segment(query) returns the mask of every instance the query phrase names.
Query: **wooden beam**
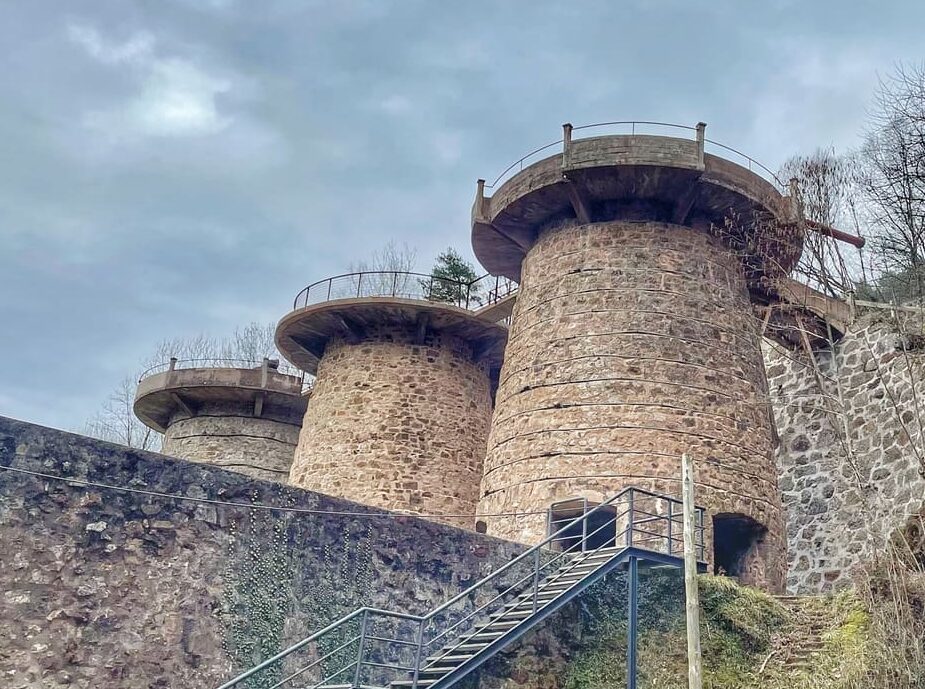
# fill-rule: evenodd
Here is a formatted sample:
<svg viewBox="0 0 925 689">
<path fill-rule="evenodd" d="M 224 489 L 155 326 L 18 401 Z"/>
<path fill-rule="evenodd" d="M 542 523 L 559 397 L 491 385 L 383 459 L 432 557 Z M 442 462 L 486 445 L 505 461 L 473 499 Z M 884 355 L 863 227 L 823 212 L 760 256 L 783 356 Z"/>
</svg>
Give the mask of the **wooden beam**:
<svg viewBox="0 0 925 689">
<path fill-rule="evenodd" d="M 590 208 L 588 203 L 582 192 L 574 182 L 565 175 L 562 176 L 564 180 L 569 199 L 577 218 L 581 224 L 589 224 L 591 220 Z"/>
<path fill-rule="evenodd" d="M 195 416 L 195 414 L 193 406 L 182 399 L 178 393 L 171 391 L 170 396 L 174 402 L 187 416 L 191 418 Z"/>
<path fill-rule="evenodd" d="M 506 231 L 492 223 L 490 223 L 491 228 L 498 234 L 513 243 L 526 253 L 531 247 L 532 243 L 524 240 L 511 233 Z"/>
<path fill-rule="evenodd" d="M 363 328 L 348 318 L 341 316 L 335 316 L 337 321 L 346 333 L 346 338 L 349 344 L 356 344 L 363 339 L 364 333 Z"/>
<path fill-rule="evenodd" d="M 416 323 L 416 328 L 415 343 L 418 345 L 423 345 L 426 337 L 427 330 L 430 320 L 430 314 L 421 311 L 417 316 Z"/>
<path fill-rule="evenodd" d="M 699 176 L 690 183 L 687 189 L 678 200 L 675 206 L 672 217 L 672 223 L 680 225 L 686 221 L 699 194 L 700 187 L 699 186 L 700 178 Z"/>
</svg>

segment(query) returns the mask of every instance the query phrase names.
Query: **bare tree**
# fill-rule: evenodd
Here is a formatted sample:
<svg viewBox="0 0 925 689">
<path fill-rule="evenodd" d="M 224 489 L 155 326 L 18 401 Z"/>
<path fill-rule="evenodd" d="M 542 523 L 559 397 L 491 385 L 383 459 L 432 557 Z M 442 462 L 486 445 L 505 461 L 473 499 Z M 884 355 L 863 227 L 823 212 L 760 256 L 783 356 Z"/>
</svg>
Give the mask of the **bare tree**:
<svg viewBox="0 0 925 689">
<path fill-rule="evenodd" d="M 133 413 L 133 406 L 138 376 L 126 376 L 116 387 L 93 418 L 86 422 L 84 429 L 85 435 L 134 448 L 155 451 L 161 450 L 162 435 L 142 423 Z"/>
<path fill-rule="evenodd" d="M 350 272 L 356 274 L 347 289 L 351 296 L 355 291 L 356 296 L 380 296 L 384 295 L 401 296 L 412 296 L 418 287 L 418 283 L 411 274 L 415 269 L 417 260 L 416 251 L 404 243 L 398 244 L 390 240 L 386 245 L 374 252 L 369 259 L 350 264 Z"/>
<path fill-rule="evenodd" d="M 862 189 L 870 209 L 876 253 L 883 274 L 880 287 L 904 300 L 925 298 L 925 178 L 925 65 L 899 66 L 893 75 L 881 82 L 875 97 L 875 111 L 859 157 Z"/>
<path fill-rule="evenodd" d="M 275 324 L 252 323 L 238 328 L 228 337 L 219 339 L 201 334 L 193 337 L 163 340 L 156 345 L 152 354 L 143 360 L 137 374 L 123 378 L 98 411 L 84 426 L 84 432 L 90 436 L 135 448 L 156 451 L 160 449 L 162 436 L 139 421 L 133 412 L 135 394 L 140 377 L 161 367 L 165 367 L 172 357 L 198 367 L 229 366 L 246 366 L 248 361 L 257 366 L 264 358 L 277 359 L 281 358 L 274 343 Z"/>
<path fill-rule="evenodd" d="M 804 217 L 808 220 L 828 227 L 841 228 L 853 226 L 856 233 L 860 233 L 855 191 L 857 184 L 856 166 L 852 158 L 837 155 L 833 149 L 818 149 L 808 156 L 794 156 L 785 163 L 779 173 L 782 178 L 795 180 Z M 818 232 L 810 231 L 804 233 L 802 257 L 793 272 L 812 286 L 831 296 L 842 297 L 858 283 L 864 281 L 864 265 L 860 252 L 855 253 L 830 237 Z"/>
</svg>

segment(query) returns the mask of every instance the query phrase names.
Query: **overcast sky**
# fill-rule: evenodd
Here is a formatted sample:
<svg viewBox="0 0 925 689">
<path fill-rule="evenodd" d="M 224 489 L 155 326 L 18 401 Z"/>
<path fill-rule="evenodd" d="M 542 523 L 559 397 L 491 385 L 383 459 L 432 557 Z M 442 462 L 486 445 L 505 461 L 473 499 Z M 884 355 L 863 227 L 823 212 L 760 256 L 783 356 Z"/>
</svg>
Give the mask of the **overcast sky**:
<svg viewBox="0 0 925 689">
<path fill-rule="evenodd" d="M 393 238 L 417 248 L 421 269 L 427 269 L 438 251 L 451 244 L 469 256 L 469 212 L 478 176 L 490 178 L 526 151 L 559 137 L 561 124 L 641 119 L 708 125 L 707 136 L 743 150 L 775 169 L 789 155 L 827 145 L 845 149 L 856 145 L 875 84 L 899 61 L 922 61 L 925 2 L 680 0 L 511 2 L 225 0 L 54 2 L 30 0 L 0 3 L 0 414 L 67 429 L 80 429 L 124 375 L 133 373 L 158 340 L 206 333 L 221 336 L 250 321 L 278 321 L 304 284 L 343 271 Z"/>
</svg>

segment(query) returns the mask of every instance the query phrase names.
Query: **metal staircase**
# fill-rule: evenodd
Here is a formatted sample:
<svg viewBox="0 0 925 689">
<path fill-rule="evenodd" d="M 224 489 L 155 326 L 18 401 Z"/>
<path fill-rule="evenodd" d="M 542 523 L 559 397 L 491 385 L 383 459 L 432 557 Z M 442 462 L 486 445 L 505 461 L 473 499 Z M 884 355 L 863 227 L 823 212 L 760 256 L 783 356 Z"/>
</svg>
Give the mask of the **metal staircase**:
<svg viewBox="0 0 925 689">
<path fill-rule="evenodd" d="M 585 500 L 578 517 L 549 521 L 552 535 L 424 616 L 365 607 L 357 610 L 222 685 L 217 689 L 277 689 L 444 689 L 459 681 L 611 572 L 624 568 L 630 573 L 630 638 L 635 638 L 637 572 L 640 565 L 655 567 L 683 567 L 682 509 L 680 500 L 631 487 L 589 510 Z M 697 508 L 695 541 L 699 560 L 704 560 L 703 508 Z"/>
</svg>

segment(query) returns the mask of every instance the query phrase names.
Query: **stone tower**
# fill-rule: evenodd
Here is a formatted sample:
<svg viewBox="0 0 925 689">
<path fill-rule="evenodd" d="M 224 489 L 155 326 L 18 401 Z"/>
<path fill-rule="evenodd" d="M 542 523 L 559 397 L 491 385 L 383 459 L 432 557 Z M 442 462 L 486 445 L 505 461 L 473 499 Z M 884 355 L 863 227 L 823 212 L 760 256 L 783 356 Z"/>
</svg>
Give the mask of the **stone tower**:
<svg viewBox="0 0 925 689">
<path fill-rule="evenodd" d="M 479 513 L 542 512 L 556 502 L 576 496 L 599 500 L 631 485 L 662 493 L 680 494 L 680 455 L 687 451 L 696 459 L 698 502 L 709 509 L 708 537 L 716 535 L 713 561 L 752 582 L 778 590 L 782 584 L 785 545 L 781 501 L 774 458 L 775 438 L 760 347 L 759 325 L 751 304 L 768 302 L 777 278 L 788 273 L 800 251 L 796 206 L 775 185 L 740 165 L 704 152 L 704 125 L 686 128 L 690 138 L 632 135 L 572 139 L 572 127 L 566 124 L 562 151 L 523 168 L 487 196 L 481 180 L 473 210 L 472 242 L 477 258 L 491 272 L 520 282 L 496 403 L 481 489 Z M 489 534 L 521 541 L 538 541 L 548 528 L 541 513 L 517 518 L 486 518 Z"/>
<path fill-rule="evenodd" d="M 375 272 L 341 276 L 310 285 L 297 297 L 293 312 L 282 319 L 277 330 L 277 347 L 291 363 L 316 376 L 311 403 L 306 413 L 290 477 L 294 485 L 380 507 L 425 514 L 459 526 L 472 528 L 492 408 L 492 386 L 497 377 L 508 329 L 475 312 L 476 297 L 472 286 L 422 275 Z"/>
<path fill-rule="evenodd" d="M 162 453 L 184 459 L 216 465 L 261 479 L 283 482 L 287 480 L 308 398 L 303 392 L 303 379 L 297 372 L 283 373 L 278 368 L 278 362 L 267 360 L 246 368 L 246 362 L 228 362 L 231 366 L 188 367 L 197 363 L 173 360 L 143 377 L 138 384 L 133 411 L 145 425 L 165 434 Z"/>
</svg>

